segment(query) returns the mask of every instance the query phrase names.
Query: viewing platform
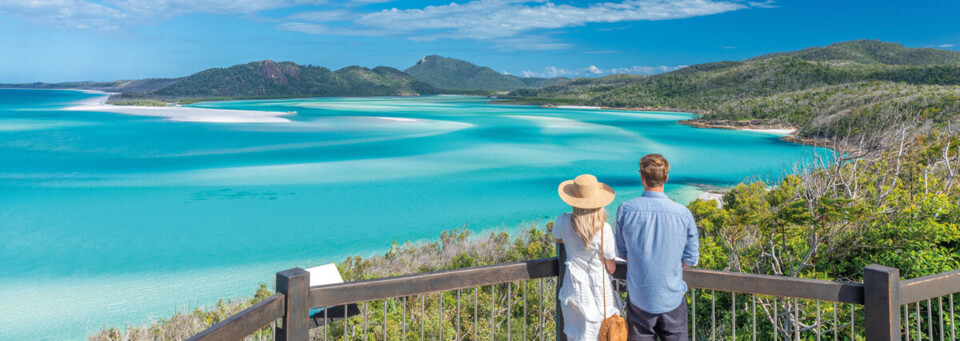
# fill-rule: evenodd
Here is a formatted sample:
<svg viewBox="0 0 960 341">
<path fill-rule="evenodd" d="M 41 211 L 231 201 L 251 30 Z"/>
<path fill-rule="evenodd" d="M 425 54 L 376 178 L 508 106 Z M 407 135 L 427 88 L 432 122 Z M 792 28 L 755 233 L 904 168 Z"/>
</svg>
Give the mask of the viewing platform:
<svg viewBox="0 0 960 341">
<path fill-rule="evenodd" d="M 558 256 L 512 263 L 317 286 L 309 286 L 309 272 L 296 267 L 276 274 L 276 294 L 194 336 L 189 340 L 240 340 L 274 323 L 275 340 L 514 340 L 564 340 L 562 319 L 556 300 L 557 280 L 563 276 L 565 255 L 562 244 L 557 244 Z M 960 270 L 901 281 L 898 269 L 877 265 L 863 267 L 863 283 L 831 281 L 697 269 L 684 270 L 684 278 L 690 289 L 686 298 L 689 306 L 691 340 L 956 340 L 957 317 L 954 312 L 954 294 L 960 292 Z M 343 316 L 309 317 L 310 309 L 335 306 Z M 626 273 L 626 264 L 617 264 L 614 283 L 619 287 Z M 351 317 L 343 307 L 356 303 L 360 311 Z"/>
</svg>

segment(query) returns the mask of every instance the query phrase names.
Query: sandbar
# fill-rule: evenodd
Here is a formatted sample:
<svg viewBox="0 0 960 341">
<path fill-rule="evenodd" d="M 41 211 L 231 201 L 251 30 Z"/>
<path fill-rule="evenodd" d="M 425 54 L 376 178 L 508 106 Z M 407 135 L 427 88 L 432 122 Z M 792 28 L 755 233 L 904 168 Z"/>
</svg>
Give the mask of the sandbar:
<svg viewBox="0 0 960 341">
<path fill-rule="evenodd" d="M 71 111 L 82 111 L 105 112 L 139 116 L 164 117 L 171 121 L 186 122 L 231 123 L 286 123 L 291 121 L 285 118 L 279 117 L 290 114 L 283 112 L 217 109 L 175 106 L 161 107 L 139 106 L 121 106 L 106 104 L 106 100 L 110 94 L 101 92 L 86 91 L 84 92 L 102 94 L 103 96 L 95 97 L 78 102 L 73 106 L 63 109 Z"/>
</svg>

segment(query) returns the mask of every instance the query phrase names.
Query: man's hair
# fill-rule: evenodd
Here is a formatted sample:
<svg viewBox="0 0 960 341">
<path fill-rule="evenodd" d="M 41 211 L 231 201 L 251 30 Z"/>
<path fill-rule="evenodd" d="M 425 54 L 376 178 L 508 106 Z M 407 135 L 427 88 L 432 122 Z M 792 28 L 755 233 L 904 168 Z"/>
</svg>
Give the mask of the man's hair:
<svg viewBox="0 0 960 341">
<path fill-rule="evenodd" d="M 640 163 L 640 171 L 646 184 L 651 187 L 660 187 L 666 182 L 670 167 L 669 162 L 660 154 L 648 154 L 641 158 Z"/>
</svg>

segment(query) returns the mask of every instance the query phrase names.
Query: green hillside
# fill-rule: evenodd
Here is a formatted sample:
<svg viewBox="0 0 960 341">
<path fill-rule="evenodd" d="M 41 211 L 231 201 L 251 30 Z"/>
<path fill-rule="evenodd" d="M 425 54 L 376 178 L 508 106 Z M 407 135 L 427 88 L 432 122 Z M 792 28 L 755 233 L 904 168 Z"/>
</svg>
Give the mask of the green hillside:
<svg viewBox="0 0 960 341">
<path fill-rule="evenodd" d="M 46 89 L 75 89 L 96 90 L 108 92 L 115 92 L 140 94 L 156 90 L 177 82 L 180 78 L 158 78 L 154 79 L 124 80 L 102 82 L 80 81 L 75 82 L 47 83 L 38 82 L 32 83 L 4 84 L 0 84 L 0 88 Z"/>
<path fill-rule="evenodd" d="M 276 63 L 269 60 L 228 67 L 209 69 L 183 78 L 177 82 L 148 94 L 167 98 L 178 97 L 300 97 L 327 96 L 377 96 L 435 94 L 438 90 L 393 68 L 381 67 L 370 69 L 357 66 L 348 67 L 335 71 L 323 67 L 298 65 L 291 62 Z"/>
<path fill-rule="evenodd" d="M 855 115 L 869 125 L 857 131 L 867 132 L 879 129 L 879 124 L 898 125 L 923 110 L 946 111 L 943 115 L 957 117 L 951 98 L 960 83 L 960 63 L 950 62 L 960 59 L 960 53 L 942 50 L 906 48 L 898 44 L 864 41 L 856 41 L 798 51 L 757 57 L 743 61 L 709 63 L 690 66 L 670 73 L 649 76 L 629 75 L 615 75 L 598 78 L 584 78 L 539 89 L 523 89 L 512 92 L 511 96 L 528 102 L 577 104 L 629 108 L 674 108 L 709 112 L 700 121 L 723 119 L 763 119 L 775 123 L 787 123 L 801 128 L 801 136 L 831 137 L 840 132 L 851 132 L 846 129 L 818 129 L 824 126 L 834 126 Z M 805 98 L 814 94 L 828 93 L 835 90 L 844 90 L 844 96 L 827 96 L 816 109 L 788 105 L 790 98 Z M 896 119 L 889 122 L 864 114 L 856 109 L 883 101 L 894 101 L 899 105 L 882 107 L 883 117 Z M 884 83 L 899 83 L 894 94 L 887 91 L 892 85 Z M 755 103 L 765 103 L 760 110 Z M 928 94 L 940 99 L 931 101 Z"/>
<path fill-rule="evenodd" d="M 526 88 L 538 88 L 563 82 L 567 78 L 526 78 L 502 74 L 487 67 L 482 67 L 465 61 L 433 55 L 429 55 L 420 60 L 413 66 L 405 70 L 406 73 L 435 87 L 450 90 L 512 90 Z"/>
<path fill-rule="evenodd" d="M 854 62 L 864 64 L 909 65 L 950 65 L 960 63 L 960 53 L 946 50 L 929 48 L 908 48 L 896 43 L 890 43 L 871 40 L 858 40 L 832 44 L 825 47 L 813 47 L 793 52 L 776 53 L 753 58 L 760 59 L 773 58 L 783 56 L 793 56 L 812 61 L 829 61 Z"/>
</svg>

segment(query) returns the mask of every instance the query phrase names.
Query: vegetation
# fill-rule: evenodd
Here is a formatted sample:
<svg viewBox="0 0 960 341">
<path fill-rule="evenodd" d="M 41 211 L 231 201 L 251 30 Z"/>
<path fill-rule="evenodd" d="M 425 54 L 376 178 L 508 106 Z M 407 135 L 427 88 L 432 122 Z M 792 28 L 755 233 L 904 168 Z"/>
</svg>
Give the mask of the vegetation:
<svg viewBox="0 0 960 341">
<path fill-rule="evenodd" d="M 527 78 L 503 74 L 486 67 L 481 67 L 465 61 L 433 55 L 429 55 L 420 60 L 413 66 L 405 70 L 406 73 L 435 87 L 450 90 L 483 90 L 487 91 L 520 89 L 525 88 L 538 88 L 563 82 L 569 79 L 560 77 L 547 79 L 543 78 Z"/>
<path fill-rule="evenodd" d="M 9 84 L 0 84 L 0 88 L 48 89 L 74 89 L 97 90 L 108 92 L 119 92 L 135 94 L 140 94 L 152 91 L 164 87 L 177 81 L 180 79 L 172 79 L 160 78 L 158 79 L 124 80 L 101 82 L 74 82 L 52 83 L 43 83 L 39 82 L 31 83 Z"/>
<path fill-rule="evenodd" d="M 359 256 L 349 257 L 337 265 L 345 281 L 350 281 L 495 264 L 556 256 L 555 243 L 551 233 L 552 222 L 543 227 L 532 226 L 520 230 L 513 236 L 501 231 L 474 237 L 468 229 L 457 229 L 443 233 L 438 241 L 394 243 L 386 253 L 365 259 Z M 479 339 L 489 339 L 492 302 L 495 309 L 494 323 L 497 339 L 505 338 L 507 333 L 507 314 L 511 315 L 511 336 L 519 340 L 525 335 L 532 337 L 541 333 L 553 336 L 555 308 L 552 296 L 555 291 L 556 279 L 545 279 L 541 281 L 531 281 L 504 285 L 461 291 L 461 335 L 472 335 L 474 317 L 480 322 Z M 406 316 L 406 334 L 408 340 L 419 340 L 421 330 L 429 338 L 435 338 L 440 332 L 438 326 L 441 295 L 434 295 L 368 302 L 366 308 L 368 324 L 365 332 L 362 317 L 351 317 L 347 333 L 356 341 L 366 333 L 372 338 L 383 340 L 382 326 L 384 305 L 388 308 L 387 340 L 399 340 L 403 332 L 400 322 Z M 262 284 L 253 298 L 219 302 L 213 307 L 178 313 L 171 318 L 159 320 L 145 326 L 128 326 L 124 329 L 108 328 L 88 337 L 92 340 L 180 340 L 185 339 L 272 295 Z M 442 295 L 444 315 L 443 335 L 456 335 L 456 292 L 446 292 Z M 269 326 L 250 336 L 246 340 L 273 340 L 273 326 Z M 342 322 L 335 323 L 326 331 L 330 339 L 342 339 L 345 331 Z M 314 340 L 322 339 L 323 327 L 312 330 Z M 512 311 L 507 311 L 507 299 L 512 301 Z M 524 298 L 526 298 L 527 314 L 523 314 Z M 474 316 L 474 301 L 478 304 L 477 316 Z M 522 327 L 525 318 L 527 327 L 526 335 Z M 420 316 L 421 303 L 425 314 Z M 528 295 L 522 295 L 525 286 Z"/>
<path fill-rule="evenodd" d="M 960 268 L 960 132 L 955 129 L 910 137 L 902 132 L 900 145 L 877 154 L 849 154 L 830 167 L 809 173 L 787 177 L 773 188 L 762 182 L 737 185 L 723 197 L 724 207 L 719 209 L 716 202 L 695 201 L 688 206 L 697 219 L 701 234 L 701 267 L 738 272 L 830 280 L 860 281 L 863 267 L 873 263 L 899 268 L 901 278 L 915 278 Z M 775 300 L 769 297 L 758 297 L 757 310 L 765 312 L 764 335 L 770 335 L 774 323 L 785 340 L 796 327 L 825 330 L 836 327 L 830 319 L 816 322 L 817 307 L 814 302 Z M 837 308 L 840 316 L 850 317 L 850 306 L 826 307 L 827 317 Z M 717 305 L 726 307 L 733 303 L 731 294 L 717 294 Z M 720 324 L 729 326 L 733 317 L 728 310 L 718 313 Z M 701 292 L 698 298 L 710 302 L 709 293 Z M 738 316 L 738 321 L 749 321 L 749 315 Z M 742 324 L 744 336 L 749 330 L 750 324 Z M 748 298 L 741 298 L 741 306 L 747 303 Z M 935 314 L 947 314 L 942 308 Z M 782 317 L 773 319 L 774 311 Z"/>
<path fill-rule="evenodd" d="M 179 81 L 147 95 L 169 98 L 176 97 L 259 97 L 269 96 L 290 97 L 337 96 L 374 96 L 431 94 L 438 93 L 438 89 L 417 80 L 393 68 L 379 67 L 372 69 L 354 66 L 332 71 L 326 68 L 307 65 L 303 66 L 290 62 L 275 63 L 269 60 L 239 65 L 224 69 L 218 68 L 210 69 L 185 77 Z"/>
<path fill-rule="evenodd" d="M 128 100 L 114 101 L 108 102 L 113 105 L 124 106 L 149 106 L 162 107 L 169 106 L 169 103 L 157 100 L 147 99 L 140 100 Z"/>
<path fill-rule="evenodd" d="M 906 123 L 913 125 L 922 123 L 942 127 L 960 114 L 960 86 L 940 86 L 872 81 L 849 83 L 726 102 L 717 106 L 709 116 L 709 120 L 741 120 L 760 119 L 769 124 L 785 124 L 801 128 L 801 135 L 824 137 L 866 135 L 870 136 L 896 130 Z"/>
<path fill-rule="evenodd" d="M 885 111 L 876 116 L 870 116 L 861 131 L 881 131 L 891 125 L 937 123 L 918 113 L 936 111 L 955 116 L 953 95 L 960 84 L 960 53 L 943 50 L 906 48 L 897 44 L 868 41 L 853 41 L 794 52 L 768 55 L 737 62 L 722 62 L 694 65 L 669 73 L 651 76 L 629 75 L 615 75 L 592 79 L 583 78 L 541 89 L 521 89 L 510 93 L 515 98 L 548 98 L 541 103 L 553 103 L 553 98 L 585 105 L 633 108 L 677 108 L 710 112 L 700 120 L 708 121 L 720 119 L 763 119 L 798 125 L 801 136 L 834 138 L 852 131 L 847 128 L 822 128 L 838 125 L 849 125 L 850 120 L 866 117 L 859 109 L 875 112 Z M 825 97 L 817 100 L 815 108 L 797 108 L 811 97 Z"/>
</svg>

